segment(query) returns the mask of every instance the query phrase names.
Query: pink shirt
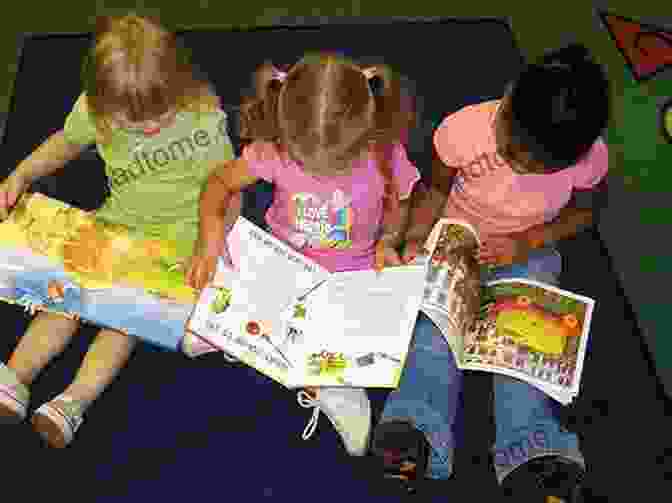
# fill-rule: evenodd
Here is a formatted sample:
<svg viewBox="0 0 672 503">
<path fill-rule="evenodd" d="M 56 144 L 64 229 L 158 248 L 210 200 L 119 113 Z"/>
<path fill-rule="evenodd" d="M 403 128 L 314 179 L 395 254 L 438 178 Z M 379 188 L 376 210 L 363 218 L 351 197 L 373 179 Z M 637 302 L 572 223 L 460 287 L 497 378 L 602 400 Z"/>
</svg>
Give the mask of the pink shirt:
<svg viewBox="0 0 672 503">
<path fill-rule="evenodd" d="M 331 272 L 367 269 L 374 267 L 375 244 L 382 219 L 384 182 L 378 171 L 373 154 L 356 161 L 351 175 L 326 178 L 318 178 L 306 173 L 294 162 L 285 155 L 280 153 L 272 142 L 254 142 L 243 149 L 242 158 L 247 161 L 251 174 L 274 184 L 274 200 L 266 215 L 266 219 L 274 236 L 278 237 L 311 258 Z M 393 152 L 392 167 L 398 186 L 401 200 L 408 198 L 415 184 L 420 178 L 418 170 L 408 159 L 405 149 L 401 144 L 396 144 Z"/>
<path fill-rule="evenodd" d="M 550 174 L 531 174 L 521 175 L 514 172 L 506 161 L 497 154 L 493 123 L 500 100 L 495 100 L 464 108 L 445 118 L 435 132 L 434 143 L 438 157 L 447 165 L 459 168 L 444 211 L 446 217 L 465 219 L 474 226 L 482 236 L 521 232 L 529 228 L 552 220 L 569 201 L 573 190 L 591 189 L 606 175 L 608 168 L 608 150 L 602 139 L 598 139 L 588 154 L 576 164 L 566 169 Z"/>
</svg>

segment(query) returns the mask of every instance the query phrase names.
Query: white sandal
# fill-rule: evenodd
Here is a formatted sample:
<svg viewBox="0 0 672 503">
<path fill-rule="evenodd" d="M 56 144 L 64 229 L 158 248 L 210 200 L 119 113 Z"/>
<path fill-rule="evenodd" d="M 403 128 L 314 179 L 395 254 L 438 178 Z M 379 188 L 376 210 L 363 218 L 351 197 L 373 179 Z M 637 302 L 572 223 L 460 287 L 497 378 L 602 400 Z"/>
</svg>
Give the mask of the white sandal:
<svg viewBox="0 0 672 503">
<path fill-rule="evenodd" d="M 40 406 L 35 412 L 32 418 L 32 424 L 34 428 L 40 435 L 51 447 L 60 448 L 64 448 L 72 442 L 75 434 L 80 427 L 83 421 L 83 411 L 79 402 L 64 395 L 60 395 L 51 401 Z"/>
</svg>

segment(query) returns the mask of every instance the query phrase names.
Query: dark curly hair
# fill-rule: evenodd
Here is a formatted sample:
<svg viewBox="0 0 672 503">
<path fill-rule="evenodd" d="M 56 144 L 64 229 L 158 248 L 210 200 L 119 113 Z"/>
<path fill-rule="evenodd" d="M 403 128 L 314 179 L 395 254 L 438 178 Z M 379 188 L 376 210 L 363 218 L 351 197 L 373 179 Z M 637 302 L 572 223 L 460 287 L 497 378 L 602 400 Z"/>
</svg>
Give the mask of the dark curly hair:
<svg viewBox="0 0 672 503">
<path fill-rule="evenodd" d="M 547 54 L 539 63 L 527 65 L 513 84 L 509 93 L 510 107 L 508 118 L 509 134 L 513 142 L 528 153 L 534 161 L 542 164 L 546 170 L 555 171 L 573 165 L 587 153 L 606 127 L 609 119 L 609 82 L 602 67 L 591 59 L 588 49 L 581 44 L 572 44 Z"/>
</svg>

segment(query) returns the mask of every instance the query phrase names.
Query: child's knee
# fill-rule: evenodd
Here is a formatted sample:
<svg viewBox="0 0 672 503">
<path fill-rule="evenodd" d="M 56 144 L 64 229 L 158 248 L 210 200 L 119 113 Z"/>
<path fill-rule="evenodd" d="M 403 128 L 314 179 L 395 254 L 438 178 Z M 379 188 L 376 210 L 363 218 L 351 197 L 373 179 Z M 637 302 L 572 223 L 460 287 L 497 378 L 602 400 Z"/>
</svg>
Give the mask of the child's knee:
<svg viewBox="0 0 672 503">
<path fill-rule="evenodd" d="M 30 329 L 47 329 L 51 331 L 55 330 L 64 331 L 70 331 L 74 333 L 80 326 L 79 320 L 54 313 L 48 312 L 38 312 L 35 316 L 30 324 Z"/>
</svg>

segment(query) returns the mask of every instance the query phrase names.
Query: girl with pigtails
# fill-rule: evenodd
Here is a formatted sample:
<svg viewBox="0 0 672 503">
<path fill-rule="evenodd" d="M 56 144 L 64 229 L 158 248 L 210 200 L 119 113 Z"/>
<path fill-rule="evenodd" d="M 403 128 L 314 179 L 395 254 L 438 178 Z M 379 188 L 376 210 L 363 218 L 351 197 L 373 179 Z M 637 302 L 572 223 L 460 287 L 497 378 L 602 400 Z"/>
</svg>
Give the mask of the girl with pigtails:
<svg viewBox="0 0 672 503">
<path fill-rule="evenodd" d="M 229 213 L 237 211 L 231 200 L 244 188 L 261 179 L 274 184 L 274 200 L 266 216 L 271 233 L 332 272 L 368 269 L 402 264 L 396 248 L 400 245 L 408 214 L 409 196 L 420 177 L 417 169 L 409 160 L 401 140 L 409 126 L 409 115 L 403 104 L 398 76 L 387 66 L 364 67 L 340 55 L 322 52 L 308 55 L 284 72 L 269 64 L 262 65 L 255 74 L 256 96 L 241 107 L 240 137 L 248 142 L 238 159 L 223 163 L 213 172 L 201 197 L 200 234 L 186 281 L 195 288 L 202 288 L 213 278 L 218 256 L 228 257 L 224 239 Z M 308 439 L 314 430 L 320 410 L 324 412 L 342 437 L 347 451 L 355 457 L 366 454 L 371 426 L 371 408 L 365 389 L 337 387 L 321 387 L 298 392 L 299 405 L 316 410 L 303 436 Z"/>
</svg>

